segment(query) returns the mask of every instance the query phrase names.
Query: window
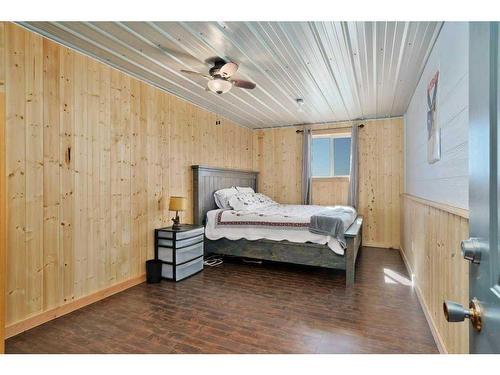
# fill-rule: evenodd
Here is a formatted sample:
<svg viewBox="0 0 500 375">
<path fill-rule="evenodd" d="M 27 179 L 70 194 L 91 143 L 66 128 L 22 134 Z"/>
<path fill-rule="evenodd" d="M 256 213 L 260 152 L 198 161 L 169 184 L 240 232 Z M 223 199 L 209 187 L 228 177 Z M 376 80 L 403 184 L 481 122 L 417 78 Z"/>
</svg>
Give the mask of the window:
<svg viewBox="0 0 500 375">
<path fill-rule="evenodd" d="M 312 143 L 312 177 L 323 177 L 346 176 L 350 175 L 350 152 L 351 140 L 350 136 L 342 135 L 323 135 L 313 136 Z"/>
</svg>

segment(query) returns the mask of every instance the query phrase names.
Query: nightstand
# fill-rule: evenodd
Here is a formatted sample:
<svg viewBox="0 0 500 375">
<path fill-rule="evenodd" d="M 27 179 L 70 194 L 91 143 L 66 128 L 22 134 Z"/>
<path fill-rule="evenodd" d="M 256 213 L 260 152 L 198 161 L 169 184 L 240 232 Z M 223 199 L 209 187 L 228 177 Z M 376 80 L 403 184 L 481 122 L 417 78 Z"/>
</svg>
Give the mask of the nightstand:
<svg viewBox="0 0 500 375">
<path fill-rule="evenodd" d="M 178 281 L 182 280 L 203 270 L 204 240 L 204 227 L 197 225 L 182 224 L 180 228 L 175 230 L 170 227 L 155 229 L 155 259 L 162 261 L 162 278 Z"/>
</svg>

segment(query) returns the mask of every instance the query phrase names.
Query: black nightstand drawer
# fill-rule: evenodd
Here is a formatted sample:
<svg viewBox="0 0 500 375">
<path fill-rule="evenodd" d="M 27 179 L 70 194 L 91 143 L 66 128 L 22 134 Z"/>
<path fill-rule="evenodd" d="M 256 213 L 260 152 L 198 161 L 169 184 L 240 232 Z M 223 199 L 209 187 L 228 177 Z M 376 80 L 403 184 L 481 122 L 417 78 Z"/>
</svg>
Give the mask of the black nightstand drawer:
<svg viewBox="0 0 500 375">
<path fill-rule="evenodd" d="M 179 232 L 175 233 L 176 239 L 179 240 L 196 236 L 203 234 L 204 234 L 204 229 L 205 228 L 201 227 L 199 228 L 187 231 Z M 166 230 L 158 229 L 157 234 L 159 239 L 171 239 L 171 241 L 174 237 L 174 232 L 170 230 Z"/>
<path fill-rule="evenodd" d="M 158 259 L 164 262 L 172 263 L 174 258 L 174 250 L 176 255 L 175 258 L 175 264 L 180 264 L 194 259 L 203 255 L 203 242 L 199 242 L 193 245 L 177 249 L 160 247 L 158 249 Z"/>
<path fill-rule="evenodd" d="M 200 271 L 203 269 L 204 241 L 204 227 L 197 225 L 183 224 L 177 228 L 170 227 L 155 229 L 155 259 L 162 261 L 162 277 L 168 279 L 179 281 Z"/>
<path fill-rule="evenodd" d="M 203 235 L 197 235 L 199 236 L 187 238 L 182 240 L 178 240 L 158 238 L 158 246 L 169 247 L 174 247 L 174 241 L 175 243 L 175 248 L 178 248 L 177 249 L 201 242 L 204 240 Z"/>
<path fill-rule="evenodd" d="M 195 274 L 203 270 L 203 256 L 202 256 L 186 263 L 176 266 L 168 264 L 162 264 L 162 278 L 172 279 L 176 281 L 179 281 L 185 278 Z"/>
<path fill-rule="evenodd" d="M 183 240 L 183 239 L 201 235 L 203 236 L 204 234 L 204 227 L 201 227 L 193 230 L 182 232 L 177 233 L 176 235 L 176 239 L 179 240 Z"/>
</svg>

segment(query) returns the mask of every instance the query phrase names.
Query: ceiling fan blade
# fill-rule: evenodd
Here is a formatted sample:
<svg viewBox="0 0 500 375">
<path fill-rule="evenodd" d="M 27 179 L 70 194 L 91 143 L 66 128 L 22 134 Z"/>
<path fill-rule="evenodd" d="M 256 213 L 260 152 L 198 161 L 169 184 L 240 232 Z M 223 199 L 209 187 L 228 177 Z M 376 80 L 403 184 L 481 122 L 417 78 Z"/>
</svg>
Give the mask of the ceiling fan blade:
<svg viewBox="0 0 500 375">
<path fill-rule="evenodd" d="M 209 76 L 202 73 L 196 72 L 194 71 L 184 70 L 183 69 L 179 71 L 183 72 L 182 73 L 190 75 L 194 75 L 201 76 L 207 79 L 211 79 L 213 78 Z"/>
<path fill-rule="evenodd" d="M 226 63 L 220 68 L 219 73 L 221 77 L 226 78 L 227 78 L 234 74 L 238 70 L 238 66 L 236 63 L 232 62 L 227 62 L 229 63 Z"/>
<path fill-rule="evenodd" d="M 243 80 L 231 80 L 234 86 L 241 88 L 248 89 L 254 89 L 256 86 L 256 84 L 252 82 Z"/>
</svg>

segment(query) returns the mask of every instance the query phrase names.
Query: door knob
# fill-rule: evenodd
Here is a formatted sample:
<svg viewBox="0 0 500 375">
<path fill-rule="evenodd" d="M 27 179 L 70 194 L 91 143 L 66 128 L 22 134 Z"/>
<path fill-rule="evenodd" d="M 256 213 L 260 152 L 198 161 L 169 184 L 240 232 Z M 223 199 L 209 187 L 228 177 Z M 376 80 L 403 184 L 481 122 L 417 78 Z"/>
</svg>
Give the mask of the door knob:
<svg viewBox="0 0 500 375">
<path fill-rule="evenodd" d="M 479 264 L 481 260 L 481 253 L 482 248 L 481 243 L 478 238 L 470 238 L 461 242 L 461 249 L 463 257 L 467 260 L 475 264 Z"/>
<path fill-rule="evenodd" d="M 443 304 L 443 309 L 445 317 L 448 322 L 461 322 L 468 318 L 475 329 L 480 332 L 482 328 L 481 309 L 478 300 L 474 297 L 469 304 L 469 309 L 465 308 L 460 304 L 455 302 L 449 301 L 445 301 Z"/>
</svg>

